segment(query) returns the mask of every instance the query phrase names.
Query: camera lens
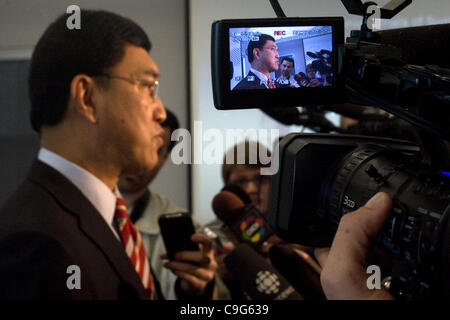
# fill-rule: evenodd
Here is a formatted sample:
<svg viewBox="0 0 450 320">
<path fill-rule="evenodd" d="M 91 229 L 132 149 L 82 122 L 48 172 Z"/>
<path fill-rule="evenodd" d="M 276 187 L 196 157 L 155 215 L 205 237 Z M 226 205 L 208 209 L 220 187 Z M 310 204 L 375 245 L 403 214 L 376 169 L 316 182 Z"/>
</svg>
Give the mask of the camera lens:
<svg viewBox="0 0 450 320">
<path fill-rule="evenodd" d="M 425 292 L 430 288 L 433 281 L 437 281 L 442 270 L 437 270 L 437 266 L 449 265 L 449 258 L 445 251 L 440 240 L 448 227 L 450 210 L 449 191 L 450 180 L 447 176 L 432 171 L 418 161 L 418 155 L 407 151 L 393 150 L 381 145 L 363 145 L 344 156 L 333 168 L 321 189 L 327 191 L 321 204 L 329 229 L 333 232 L 332 239 L 342 216 L 362 206 L 375 194 L 380 191 L 386 192 L 393 197 L 393 208 L 390 218 L 377 240 L 380 245 L 388 251 L 394 261 L 396 268 L 393 272 L 398 272 L 403 277 L 395 277 L 400 284 L 396 283 L 396 287 L 402 288 L 409 287 L 405 292 Z M 410 286 L 419 286 L 414 289 Z"/>
</svg>

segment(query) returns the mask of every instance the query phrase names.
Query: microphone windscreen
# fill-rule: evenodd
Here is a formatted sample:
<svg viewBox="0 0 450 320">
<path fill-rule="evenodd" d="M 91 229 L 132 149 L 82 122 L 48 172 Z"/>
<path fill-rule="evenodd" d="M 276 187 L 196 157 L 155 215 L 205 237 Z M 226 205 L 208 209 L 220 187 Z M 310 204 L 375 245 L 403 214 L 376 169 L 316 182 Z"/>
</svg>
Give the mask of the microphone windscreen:
<svg viewBox="0 0 450 320">
<path fill-rule="evenodd" d="M 221 221 L 226 222 L 233 218 L 233 216 L 238 211 L 245 207 L 245 203 L 237 195 L 232 192 L 228 191 L 221 191 L 213 198 L 212 205 L 213 210 L 216 215 Z"/>
<path fill-rule="evenodd" d="M 306 300 L 327 300 L 321 286 L 320 279 L 320 274 L 316 271 L 296 252 L 291 248 L 285 245 L 273 245 L 269 251 L 269 257 L 273 266 L 283 275 L 304 298 Z"/>
<path fill-rule="evenodd" d="M 248 245 L 246 244 L 240 244 L 228 255 L 224 259 L 225 264 L 233 276 L 233 278 L 242 290 L 253 300 L 303 300 L 303 298 L 286 279 Z"/>
<path fill-rule="evenodd" d="M 221 220 L 232 232 L 236 238 L 237 241 L 247 243 L 256 248 L 262 244 L 269 237 L 273 234 L 272 230 L 266 219 L 257 208 L 249 203 L 245 204 L 243 198 L 247 197 L 250 203 L 250 199 L 242 189 L 237 186 L 231 185 L 226 187 L 213 198 L 212 204 L 213 210 L 219 220 Z M 240 194 L 244 195 L 241 197 L 239 195 Z"/>
</svg>

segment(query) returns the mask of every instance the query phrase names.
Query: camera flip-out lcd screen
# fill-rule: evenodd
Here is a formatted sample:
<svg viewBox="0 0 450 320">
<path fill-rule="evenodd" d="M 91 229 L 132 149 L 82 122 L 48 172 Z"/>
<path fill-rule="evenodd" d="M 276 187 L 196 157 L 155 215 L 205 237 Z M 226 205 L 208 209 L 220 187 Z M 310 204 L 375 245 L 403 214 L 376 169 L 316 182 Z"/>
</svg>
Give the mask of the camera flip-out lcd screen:
<svg viewBox="0 0 450 320">
<path fill-rule="evenodd" d="M 213 24 L 212 41 L 212 65 L 214 98 L 216 107 L 220 109 L 293 106 L 305 104 L 328 103 L 337 102 L 343 94 L 338 56 L 339 47 L 343 42 L 343 18 L 288 18 L 286 19 L 234 20 L 217 21 Z"/>
<path fill-rule="evenodd" d="M 327 86 L 332 86 L 333 82 L 332 39 L 332 26 L 301 26 L 291 27 L 235 28 L 230 28 L 230 60 L 233 66 L 233 76 L 230 81 L 231 90 L 310 87 Z"/>
</svg>

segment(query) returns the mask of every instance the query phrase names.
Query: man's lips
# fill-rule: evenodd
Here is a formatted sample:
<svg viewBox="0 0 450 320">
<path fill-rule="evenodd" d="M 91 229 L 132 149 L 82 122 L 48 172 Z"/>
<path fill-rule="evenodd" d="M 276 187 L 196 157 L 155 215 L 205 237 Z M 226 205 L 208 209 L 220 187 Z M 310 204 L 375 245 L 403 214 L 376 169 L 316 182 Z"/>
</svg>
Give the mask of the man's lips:
<svg viewBox="0 0 450 320">
<path fill-rule="evenodd" d="M 162 132 L 157 134 L 154 137 L 154 139 L 158 141 L 161 147 L 164 143 L 164 132 Z"/>
</svg>

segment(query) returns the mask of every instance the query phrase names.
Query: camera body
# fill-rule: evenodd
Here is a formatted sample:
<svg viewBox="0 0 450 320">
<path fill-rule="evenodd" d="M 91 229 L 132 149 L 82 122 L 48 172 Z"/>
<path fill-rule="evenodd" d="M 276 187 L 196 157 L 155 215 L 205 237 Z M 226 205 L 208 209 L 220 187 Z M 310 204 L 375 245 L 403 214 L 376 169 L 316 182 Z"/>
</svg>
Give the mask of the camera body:
<svg viewBox="0 0 450 320">
<path fill-rule="evenodd" d="M 309 110 L 307 125 L 319 132 L 341 132 L 316 115 L 330 106 L 334 112 L 340 113 L 340 103 L 357 101 L 359 105 L 377 107 L 395 116 L 394 121 L 387 117 L 377 121 L 396 124 L 403 122 L 407 123 L 398 140 L 382 138 L 384 132 L 375 129 L 369 136 L 332 134 L 291 134 L 283 138 L 272 154 L 279 153 L 279 171 L 272 177 L 271 194 L 269 205 L 269 220 L 275 232 L 286 241 L 317 247 L 331 246 L 341 216 L 358 208 L 380 190 L 391 195 L 394 204 L 390 219 L 376 240 L 388 254 L 389 266 L 385 275 L 390 277 L 390 291 L 396 298 L 411 299 L 450 296 L 450 143 L 450 98 L 450 70 L 432 66 L 410 65 L 401 60 L 402 52 L 395 47 L 377 42 L 380 37 L 364 26 L 343 43 L 343 19 L 339 17 L 326 18 L 299 18 L 224 20 L 215 22 L 212 27 L 212 72 L 214 103 L 217 109 L 260 108 L 278 121 L 285 112 L 286 123 L 292 124 L 297 111 L 293 106 L 303 106 Z M 273 89 L 262 80 L 257 88 L 235 84 L 248 80 L 250 66 L 244 63 L 252 53 L 250 43 L 270 31 L 278 47 L 278 56 L 294 56 L 296 68 L 294 78 L 299 87 L 286 86 Z M 309 62 L 318 75 L 326 75 L 326 81 L 319 77 L 323 85 L 310 88 L 306 67 Z M 282 44 L 290 42 L 301 48 L 292 55 Z M 310 41 L 314 32 L 330 37 L 328 41 Z M 358 120 L 362 128 L 369 119 L 362 112 Z M 273 68 L 264 74 L 268 79 L 277 75 Z M 245 34 L 248 39 L 236 38 L 236 33 Z M 352 8 L 359 12 L 365 8 L 361 5 Z M 237 57 L 238 64 L 232 62 L 232 56 Z M 237 70 L 240 78 L 233 82 Z M 257 46 L 256 54 L 265 48 Z M 343 1 L 347 5 L 359 1 Z M 252 74 L 251 82 L 257 77 Z M 370 127 L 381 128 L 379 124 Z M 251 64 L 253 70 L 258 66 Z"/>
<path fill-rule="evenodd" d="M 280 143 L 280 170 L 272 178 L 270 207 L 269 212 L 270 222 L 279 236 L 287 241 L 313 247 L 330 247 L 341 217 L 345 214 L 361 207 L 377 192 L 384 191 L 392 196 L 394 205 L 390 219 L 377 239 L 378 244 L 388 252 L 391 271 L 392 283 L 396 288 L 391 292 L 398 297 L 408 299 L 425 297 L 444 290 L 442 280 L 450 266 L 448 254 L 450 247 L 443 240 L 448 232 L 450 211 L 449 196 L 449 177 L 421 164 L 420 148 L 409 142 L 397 140 L 348 135 L 308 134 L 289 134 Z M 431 294 L 431 288 L 436 289 Z"/>
<path fill-rule="evenodd" d="M 214 22 L 212 26 L 212 71 L 214 104 L 216 108 L 222 110 L 233 109 L 274 107 L 281 106 L 297 106 L 300 100 L 306 104 L 343 102 L 345 93 L 342 70 L 342 61 L 339 61 L 340 54 L 331 55 L 331 51 L 342 49 L 344 41 L 344 21 L 342 17 L 321 17 L 317 18 L 250 19 L 223 20 Z M 260 90 L 267 88 L 263 85 L 259 86 L 262 79 L 251 73 L 255 60 L 250 61 L 254 51 L 263 51 L 265 47 L 256 43 L 256 49 L 248 51 L 249 45 L 259 40 L 264 34 L 274 38 L 278 48 L 278 62 L 284 57 L 291 57 L 295 62 L 295 74 L 301 72 L 305 73 L 308 57 L 307 52 L 323 45 L 327 47 L 330 52 L 330 57 L 327 61 L 327 66 L 329 85 L 317 87 L 302 87 L 297 88 L 281 87 L 274 90 Z M 268 66 L 271 76 L 276 83 L 275 75 L 279 67 Z M 314 58 L 313 62 L 320 59 Z"/>
</svg>

